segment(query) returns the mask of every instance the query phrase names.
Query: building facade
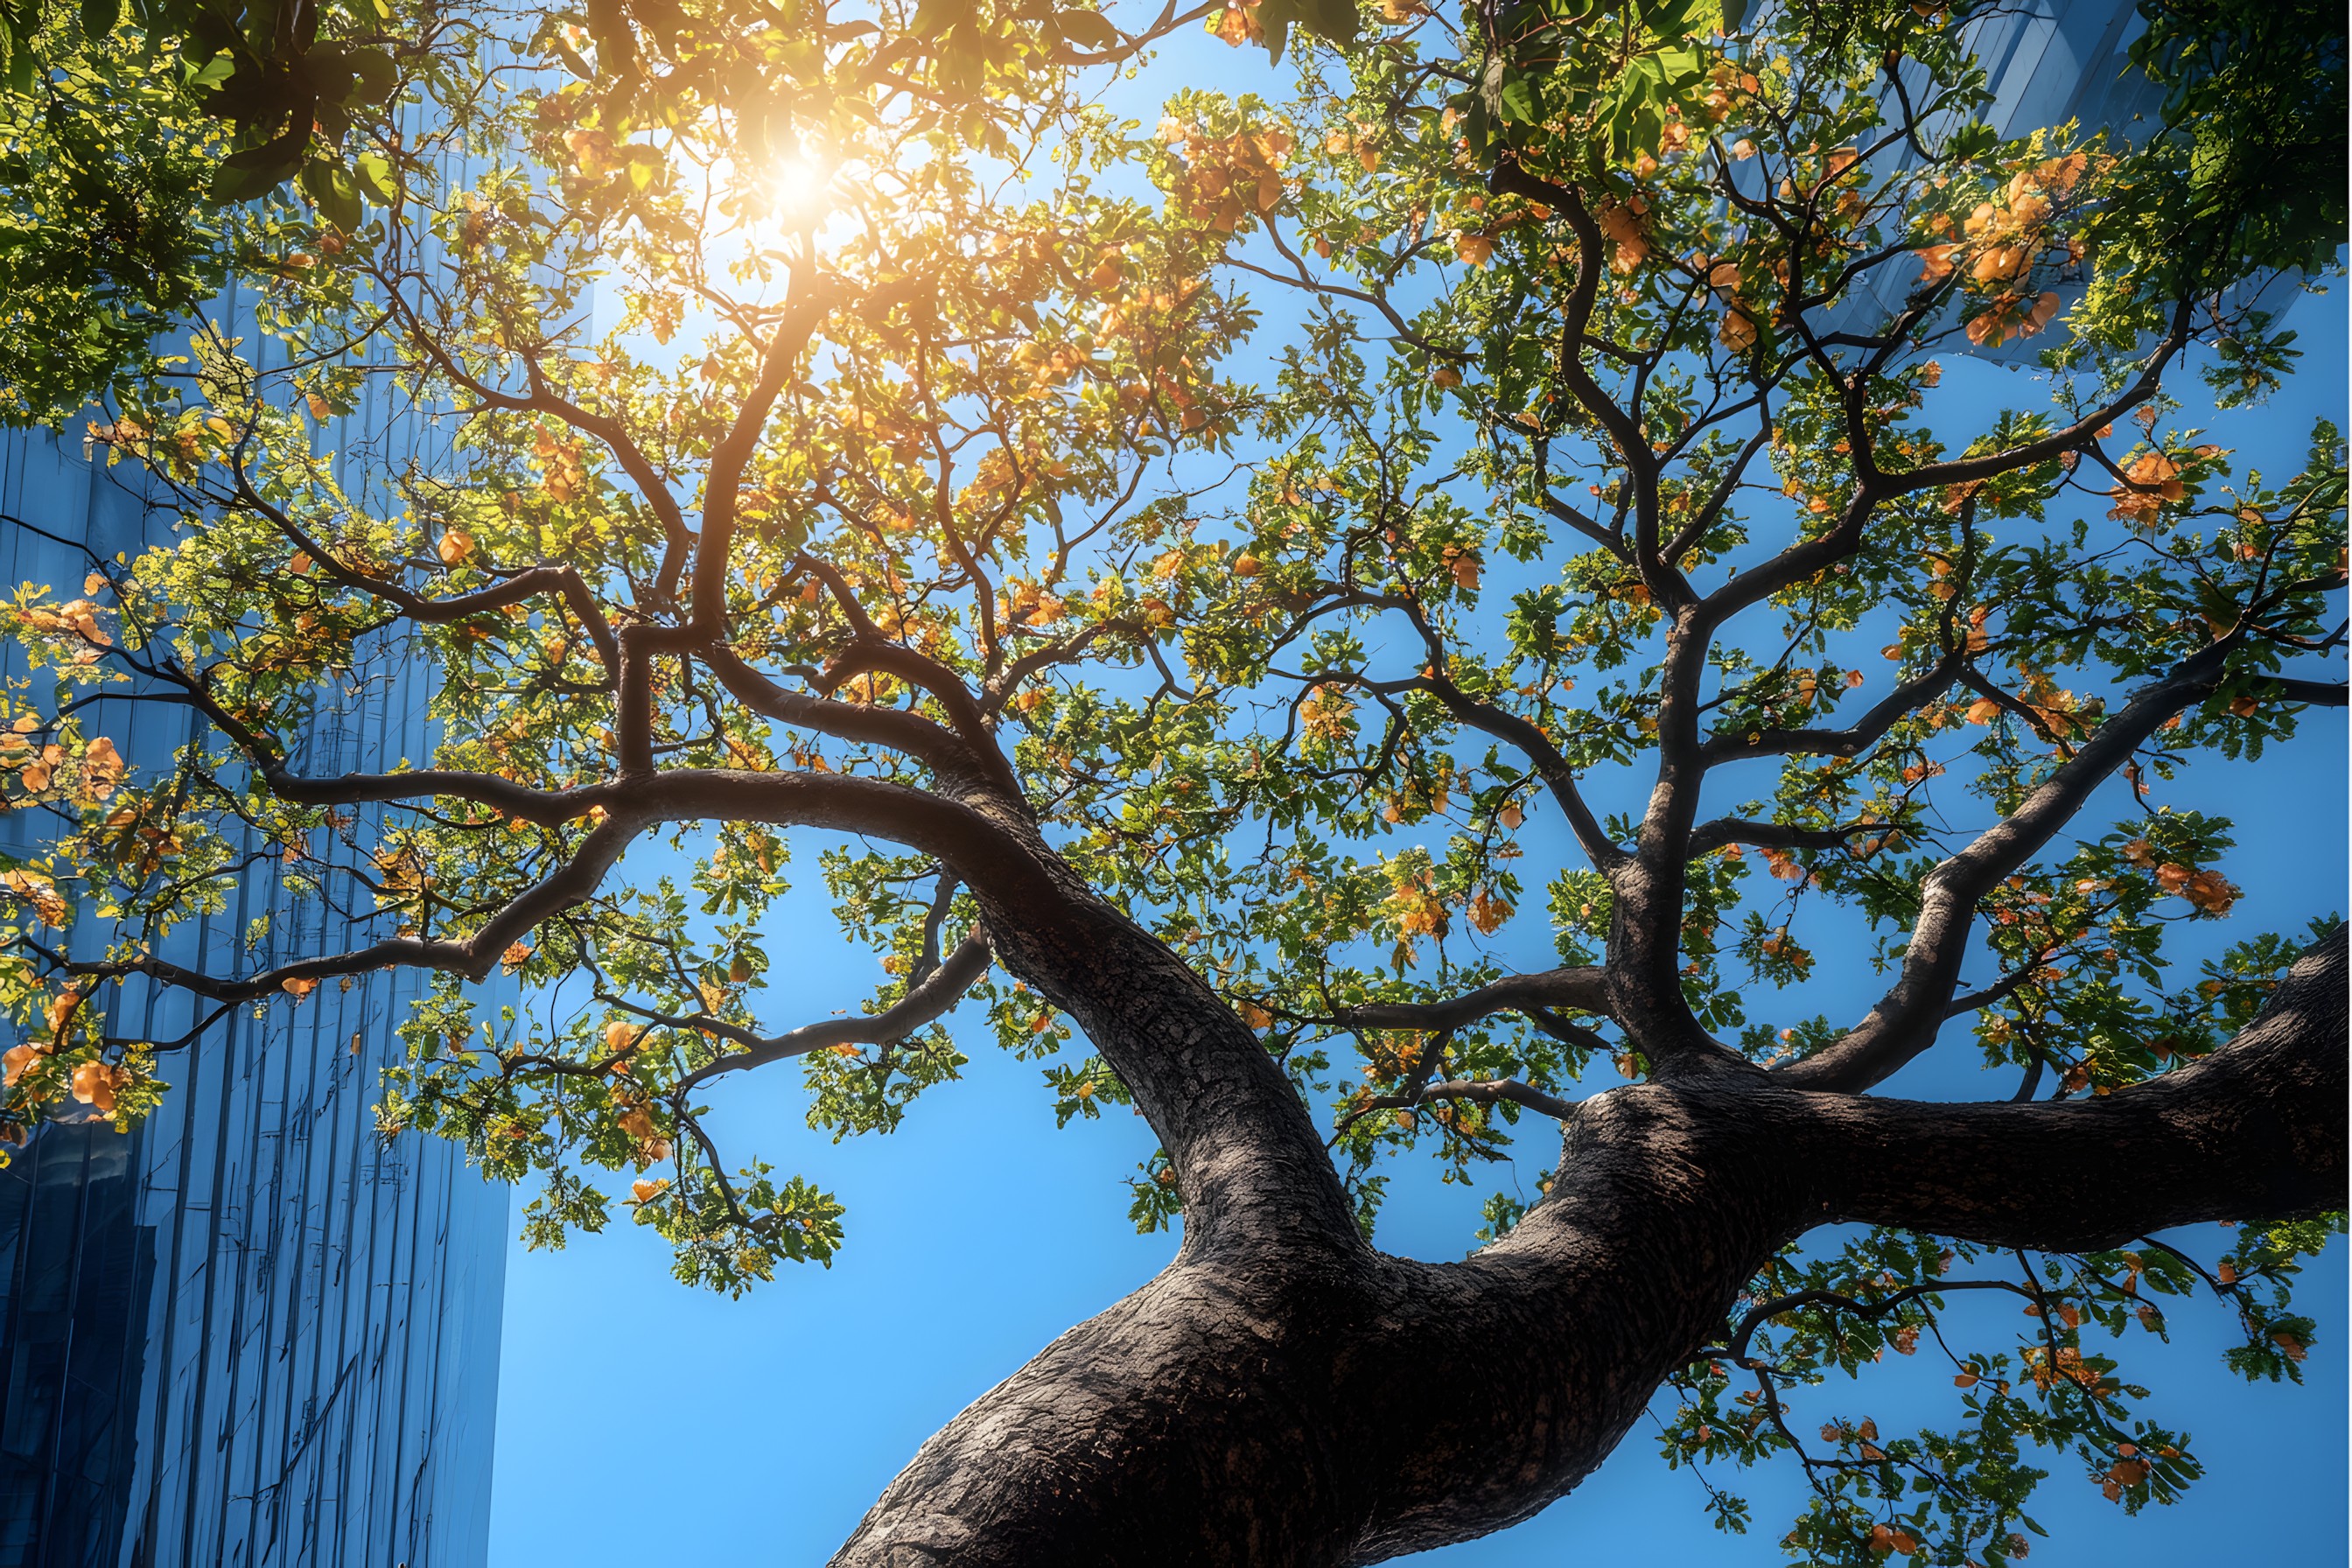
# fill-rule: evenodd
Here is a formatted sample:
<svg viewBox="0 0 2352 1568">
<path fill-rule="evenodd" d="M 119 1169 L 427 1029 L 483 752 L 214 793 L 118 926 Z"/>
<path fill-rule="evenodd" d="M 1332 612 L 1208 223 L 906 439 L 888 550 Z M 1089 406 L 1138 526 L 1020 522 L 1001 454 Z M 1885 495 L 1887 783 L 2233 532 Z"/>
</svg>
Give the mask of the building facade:
<svg viewBox="0 0 2352 1568">
<path fill-rule="evenodd" d="M 421 980 L 386 972 L 321 988 L 299 1005 L 240 1010 L 158 1061 L 170 1089 L 159 1109 L 127 1136 L 100 1119 L 44 1125 L 0 1173 L 0 1568 L 479 1568 L 486 1562 L 509 1193 L 468 1167 L 462 1147 L 432 1136 L 379 1137 L 373 1114 L 380 1071 L 404 1054 L 396 1030 Z M 79 584 L 90 562 L 167 540 L 172 514 L 149 504 L 133 466 L 89 462 L 75 434 L 0 434 L 0 569 L 8 584 Z M 289 889 L 277 856 L 257 855 L 222 913 L 174 931 L 163 956 L 234 972 L 351 945 L 359 918 Z M 389 767 L 433 751 L 426 664 L 394 650 L 324 702 L 294 762 L 306 773 Z M 383 493 L 365 479 L 431 463 L 434 423 L 399 405 L 387 376 L 361 411 L 320 434 L 344 468 L 347 494 Z M 189 710 L 166 704 L 113 703 L 89 729 L 112 738 L 135 773 L 165 765 L 194 735 Z M 110 1032 L 168 1040 L 196 1021 L 191 997 L 130 987 L 107 992 Z M 23 851 L 39 841 L 34 811 L 0 814 L 0 847 Z M 0 675 L 23 676 L 21 650 L 0 646 Z M 215 308 L 234 324 L 235 299 Z"/>
<path fill-rule="evenodd" d="M 2026 0 L 1988 7 L 1967 25 L 1969 47 L 1984 68 L 1991 101 L 1976 112 L 2004 139 L 2073 124 L 2080 136 L 2100 132 L 2126 142 L 2144 145 L 2160 126 L 2165 91 L 2131 61 L 2128 52 L 2147 28 L 2136 0 Z M 1832 330 L 1874 331 L 1903 309 L 1920 275 L 1900 265 L 1874 268 L 1854 291 L 1829 310 L 1824 323 Z M 1937 345 L 1944 351 L 2010 365 L 2034 364 L 2054 339 L 2037 335 L 1979 346 L 1950 332 Z M 2284 318 L 2301 295 L 2301 276 L 2277 276 L 2239 288 L 2230 301 Z M 1908 143 L 1885 149 L 1873 166 L 1882 175 L 1909 165 L 1916 154 Z M 1924 71 L 1914 62 L 1904 67 L 1915 103 L 1929 87 Z M 2080 281 L 2062 280 L 2055 289 L 2068 309 L 2084 292 Z M 1924 126 L 1931 134 L 1954 128 L 1960 116 L 1928 117 Z M 1885 108 L 1896 112 L 1891 92 Z"/>
</svg>

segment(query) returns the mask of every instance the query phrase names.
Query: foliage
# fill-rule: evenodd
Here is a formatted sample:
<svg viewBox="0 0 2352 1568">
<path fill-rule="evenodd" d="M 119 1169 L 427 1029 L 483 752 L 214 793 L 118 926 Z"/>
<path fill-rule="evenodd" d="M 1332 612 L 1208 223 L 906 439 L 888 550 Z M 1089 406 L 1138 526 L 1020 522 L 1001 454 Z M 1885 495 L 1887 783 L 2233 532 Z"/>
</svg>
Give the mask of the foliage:
<svg viewBox="0 0 2352 1568">
<path fill-rule="evenodd" d="M 149 343 L 219 289 L 226 273 L 219 234 L 200 199 L 215 157 L 216 136 L 184 114 L 185 94 L 173 68 L 137 57 L 119 43 L 77 41 L 34 91 L 0 93 L 0 165 L 6 193 L 0 213 L 0 423 L 52 423 L 70 416 L 88 396 L 150 353 Z M 75 25 L 61 17 L 53 26 L 67 32 Z"/>
<path fill-rule="evenodd" d="M 2232 0 L 2152 0 L 2139 8 L 2148 26 L 2131 47 L 2131 59 L 2166 89 L 2161 134 L 2188 152 L 2144 187 L 2137 201 L 2150 217 L 2169 230 L 2177 255 L 2229 275 L 2261 267 L 2321 268 L 2335 261 L 2346 229 L 2345 24 L 2340 14 L 2315 4 L 2250 5 Z"/>
<path fill-rule="evenodd" d="M 2233 395 L 2277 385 L 2291 354 L 2236 286 L 2273 264 L 2326 265 L 2342 211 L 2271 204 L 2193 11 L 2168 11 L 2145 56 L 2175 89 L 2174 130 L 2139 147 L 2072 125 L 1997 135 L 1964 16 L 1873 0 L 1809 7 L 1221 4 L 1136 20 L 1045 4 L 743 6 L 694 0 L 540 16 L 516 71 L 420 10 L 386 68 L 226 50 L 145 53 L 103 13 L 47 24 L 75 61 L 47 90 L 124 111 L 12 121 L 11 209 L 37 226 L 137 188 L 146 217 L 25 310 L 5 373 L 17 409 L 50 418 L 90 384 L 113 387 L 90 447 L 149 469 L 180 525 L 171 541 L 7 611 L 42 679 L 7 697 L 0 789 L 56 829 L 42 856 L 6 863 L 9 1127 L 82 1103 L 126 1125 L 154 1100 L 163 1042 L 111 1033 L 159 988 L 270 1007 L 385 962 L 435 969 L 382 1122 L 463 1139 L 491 1175 L 542 1182 L 526 1233 L 542 1246 L 608 1222 L 612 1172 L 692 1281 L 734 1290 L 842 1244 L 842 1205 L 802 1179 L 727 1163 L 702 1124 L 713 1079 L 797 1059 L 820 1129 L 887 1132 L 964 1061 L 934 1020 L 970 989 L 1005 1049 L 1035 1061 L 1063 1122 L 1132 1098 L 1045 998 L 985 961 L 1006 936 L 927 823 L 1009 777 L 1059 860 L 1209 977 L 1320 1113 L 1368 1227 L 1397 1157 L 1422 1149 L 1469 1183 L 1580 1084 L 1644 1074 L 1659 1031 L 1693 1030 L 1776 1066 L 1852 1047 L 1847 1028 L 1761 1017 L 1838 941 L 1897 975 L 1925 958 L 1934 870 L 2007 825 L 2052 821 L 1989 881 L 1973 1035 L 2003 1094 L 2108 1094 L 2210 1051 L 2247 1019 L 2297 944 L 2259 934 L 2181 984 L 2178 932 L 2231 914 L 2230 824 L 2163 801 L 2180 768 L 2287 742 L 2342 642 L 2344 448 L 2324 421 L 2294 473 L 2255 473 L 2163 390 L 2201 334 Z M 2248 1225 L 2224 1267 L 2171 1247 L 2012 1259 L 1886 1231 L 1789 1252 L 1684 1380 L 1665 1443 L 1675 1462 L 1796 1455 L 1816 1491 L 1788 1547 L 1806 1561 L 1996 1563 L 2019 1553 L 2040 1452 L 2070 1454 L 2126 1507 L 2170 1500 L 2199 1468 L 2108 1353 L 2200 1286 L 2239 1309 L 2248 1375 L 2291 1375 L 2312 1331 L 2284 1290 L 2326 1226 Z M 1804 1441 L 1782 1414 L 1791 1392 L 1924 1347 L 1949 1298 L 2022 1297 L 2026 1331 L 1952 1352 L 1962 1410 L 1951 1429 L 1896 1439 L 1843 1415 Z M 765 1034 L 792 962 L 765 941 L 796 836 L 817 847 L 824 893 L 881 973 L 867 1015 Z M 218 975 L 174 965 L 256 853 L 355 921 L 351 952 Z M 287 759 L 319 715 L 418 657 L 436 670 L 437 754 L 377 778 L 304 779 Z M 1116 71 L 1192 23 L 1291 62 L 1259 95 L 1180 90 L 1151 124 L 1111 106 Z M 323 447 L 373 385 L 414 402 L 450 439 L 430 465 L 341 468 Z M 1733 763 L 1754 799 L 1710 823 L 1611 819 L 1583 791 Z M 128 771 L 101 726 L 130 683 L 207 721 L 167 767 Z M 1656 832 L 1681 836 L 1663 900 L 1674 940 L 1636 951 L 1613 857 Z M 130 347 L 231 274 L 253 289 L 250 324 L 141 364 Z M 1971 352 L 2029 342 L 2049 377 L 1985 420 L 1959 396 Z M 587 1005 L 485 1018 L 462 984 L 496 965 Z M 1534 950 L 1559 957 L 1516 1002 L 1459 1007 Z M 1182 1214 L 1164 1155 L 1134 1181 L 1139 1226 Z M 2310 103 L 2339 91 L 2340 51 L 2283 50 Z M 119 297 L 124 257 L 211 256 Z M 614 871 L 630 840 L 667 841 L 680 874 Z M 2120 819 L 2071 822 L 2115 772 L 2135 786 Z"/>
</svg>

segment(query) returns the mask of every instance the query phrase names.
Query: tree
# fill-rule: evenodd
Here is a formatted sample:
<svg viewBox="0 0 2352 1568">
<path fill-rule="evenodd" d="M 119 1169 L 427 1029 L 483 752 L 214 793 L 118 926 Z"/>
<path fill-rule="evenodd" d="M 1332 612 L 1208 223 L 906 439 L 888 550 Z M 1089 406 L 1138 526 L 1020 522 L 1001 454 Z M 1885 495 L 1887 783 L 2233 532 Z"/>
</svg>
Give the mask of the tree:
<svg viewBox="0 0 2352 1568">
<path fill-rule="evenodd" d="M 596 1170 L 633 1180 L 624 1210 L 675 1244 L 680 1279 L 733 1291 L 840 1245 L 842 1205 L 809 1182 L 722 1156 L 697 1097 L 718 1076 L 796 1059 L 819 1127 L 886 1132 L 962 1060 L 937 1020 L 971 996 L 1073 1118 L 1132 1105 L 1164 1145 L 1135 1182 L 1137 1223 L 1184 1227 L 1164 1274 L 1050 1346 L 923 1447 L 836 1561 L 1362 1563 L 1507 1526 L 1573 1487 L 1668 1385 L 1673 1458 L 1801 1463 L 1814 1494 L 1786 1544 L 1807 1561 L 2011 1561 L 2045 1453 L 2136 1509 L 2200 1473 L 2182 1436 L 2147 1419 L 2122 1358 L 2200 1292 L 2238 1313 L 2248 1375 L 2290 1376 L 2315 1331 L 2289 1290 L 2345 1202 L 2345 940 L 2337 919 L 2180 959 L 2232 905 L 2227 821 L 2163 804 L 2179 768 L 2288 742 L 2307 706 L 2343 706 L 2344 452 L 2324 421 L 2297 474 L 2242 473 L 2167 390 L 2200 362 L 2225 409 L 2280 386 L 2294 350 L 2240 285 L 2278 266 L 2333 267 L 2342 209 L 2249 212 L 2194 47 L 2150 47 L 2184 108 L 2140 147 L 2071 126 L 1996 137 L 1962 16 L 1867 0 L 1769 10 L 1237 2 L 1129 17 L 1011 0 L 991 7 L 639 5 L 515 28 L 570 71 L 404 71 L 337 140 L 366 191 L 302 181 L 223 213 L 221 256 L 268 290 L 245 340 L 199 330 L 186 363 L 126 363 L 91 447 L 147 467 L 182 521 L 177 542 L 13 610 L 56 695 L 10 694 L 7 799 L 58 823 L 51 853 L 8 866 L 11 1127 L 77 1100 L 129 1124 L 212 1010 L 275 1005 L 389 963 L 434 972 L 382 1122 L 465 1140 L 492 1176 L 539 1179 L 526 1235 L 545 1246 L 612 1217 Z M 1563 1139 L 1543 1201 L 1491 1203 L 1486 1247 L 1447 1267 L 1387 1258 L 1370 1244 L 1387 1161 L 1423 1146 L 1466 1180 L 1523 1130 Z M 171 942 L 260 852 L 371 930 L 349 952 L 273 967 L 198 968 Z M 869 1013 L 771 1032 L 792 963 L 761 941 L 794 837 L 814 836 L 842 923 L 885 973 Z M 437 662 L 440 753 L 389 774 L 310 775 L 289 760 L 320 705 L 422 647 Z M 1286 100 L 1184 91 L 1145 126 L 1097 96 L 1153 42 L 1197 23 L 1291 60 Z M 1803 1388 L 1892 1352 L 1952 1357 L 1953 1422 L 1912 1437 L 1791 1415 Z M 339 486 L 314 428 L 379 383 L 451 430 L 446 458 Z M 1837 929 L 1888 976 L 1862 1018 L 1751 1026 L 1744 997 L 1801 981 Z M 2048 400 L 1969 429 L 1937 356 L 2038 342 Z M 129 776 L 93 719 L 115 700 L 179 705 L 208 727 L 159 777 Z M 1990 1079 L 1982 1103 L 1921 1103 L 1870 1093 L 1965 1018 Z M 584 1008 L 480 1018 L 463 986 L 499 969 L 590 987 Z M 1990 1290 L 2024 1305 L 2016 1343 L 1943 1344 L 1946 1302 Z M 111 1033 L 106 995 L 195 998 L 171 1041 Z M 2340 91 L 2341 44 L 2275 45 L 2295 104 Z M 1549 929 L 1557 966 L 1506 972 L 1485 943 L 1515 921 Z M 697 855 L 691 886 L 625 874 L 630 846 L 665 837 Z M 2239 1225 L 2219 1261 L 2153 1233 L 2212 1219 Z"/>
</svg>

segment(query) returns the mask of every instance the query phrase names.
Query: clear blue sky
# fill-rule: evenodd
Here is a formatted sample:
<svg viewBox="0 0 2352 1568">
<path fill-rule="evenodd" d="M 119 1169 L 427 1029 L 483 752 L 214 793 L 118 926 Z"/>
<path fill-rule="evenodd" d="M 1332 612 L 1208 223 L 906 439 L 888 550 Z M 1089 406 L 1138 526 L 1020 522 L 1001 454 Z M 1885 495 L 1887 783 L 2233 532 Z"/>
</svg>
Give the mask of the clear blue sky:
<svg viewBox="0 0 2352 1568">
<path fill-rule="evenodd" d="M 509 1252 L 491 1558 L 493 1568 L 692 1562 L 820 1563 L 925 1437 L 1062 1331 L 1136 1288 L 1171 1258 L 1174 1237 L 1133 1234 L 1121 1177 L 1155 1147 L 1148 1129 L 1129 1116 L 1055 1131 L 1036 1067 L 999 1057 L 976 1018 L 962 1018 L 957 1035 L 974 1057 L 964 1079 L 927 1095 L 898 1134 L 835 1145 L 806 1130 L 797 1074 L 770 1069 L 721 1089 L 715 1126 L 730 1149 L 808 1175 L 846 1202 L 850 1240 L 833 1269 L 794 1269 L 739 1302 L 675 1284 L 659 1238 L 625 1224 L 560 1253 Z M 2128 1369 L 2158 1394 L 2148 1415 L 2192 1433 L 2210 1474 L 2183 1504 L 2127 1518 L 2059 1458 L 2035 1505 L 2053 1534 L 2035 1562 L 2174 1568 L 2245 1555 L 2283 1563 L 2342 1561 L 2346 1539 L 2346 1252 L 2340 1243 L 2311 1270 L 2303 1305 L 2323 1325 L 2301 1387 L 2244 1384 L 2220 1364 L 2232 1323 L 2218 1306 L 2174 1313 L 2171 1347 L 2136 1339 Z M 1799 1505 L 1797 1478 L 1779 1470 L 1718 1477 L 1757 1504 L 1753 1536 L 1728 1542 L 1705 1522 L 1697 1482 L 1664 1468 L 1648 1430 L 1638 1427 L 1601 1471 L 1569 1498 L 1519 1529 L 1416 1560 L 1455 1568 L 1528 1568 L 1569 1560 L 1624 1564 L 1779 1562 L 1774 1543 Z M 2241 847 L 2225 868 L 2247 894 L 2216 937 L 2234 940 L 2346 905 L 2347 737 L 2341 713 L 2314 717 L 2296 743 L 2252 766 L 2203 765 L 2168 798 L 2238 817 Z M 2293 471 L 2315 414 L 2346 418 L 2345 316 L 2342 291 L 2304 302 L 2294 321 L 2310 353 L 2284 396 L 2220 437 L 2274 472 Z M 1378 1239 L 1388 1250 L 1432 1258 L 1459 1258 L 1470 1244 L 1480 1194 L 1438 1184 L 1433 1170 L 1394 1181 Z M 770 948 L 806 977 L 786 1026 L 859 1004 L 873 984 L 863 959 L 845 963 L 831 917 L 812 895 Z M 1822 1406 L 1899 1429 L 1952 1393 L 1934 1369 L 1903 1364 L 1823 1396 Z M 1781 1011 L 1856 1016 L 1868 1005 L 1862 976 L 1827 954 L 1811 994 Z M 2006 1093 L 1929 1056 L 1893 1087 L 1924 1098 Z M 1982 372 L 1981 394 L 2031 401 L 2021 372 Z M 1179 58 L 1246 76 L 1249 58 L 1220 49 Z M 1548 1141 L 1529 1132 L 1522 1177 L 1529 1188 Z M 794 860 L 814 885 L 817 840 L 798 843 Z M 2216 1232 L 2181 1240 L 2210 1258 Z M 2119 812 L 2121 790 L 2093 806 Z"/>
</svg>

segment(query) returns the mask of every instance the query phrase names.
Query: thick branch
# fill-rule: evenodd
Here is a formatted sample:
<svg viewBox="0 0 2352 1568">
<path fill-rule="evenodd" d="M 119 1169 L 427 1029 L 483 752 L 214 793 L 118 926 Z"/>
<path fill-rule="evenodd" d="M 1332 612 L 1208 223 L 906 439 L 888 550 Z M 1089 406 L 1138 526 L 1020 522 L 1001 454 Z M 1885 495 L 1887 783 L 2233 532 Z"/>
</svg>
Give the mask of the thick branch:
<svg viewBox="0 0 2352 1568">
<path fill-rule="evenodd" d="M 1429 1003 L 1376 1003 L 1346 1008 L 1334 1015 L 1334 1022 L 1357 1027 L 1431 1030 L 1457 1028 L 1496 1013 L 1537 1008 L 1566 1008 L 1606 1016 L 1610 1003 L 1605 972 L 1599 967 L 1563 967 L 1530 974 L 1510 976 L 1450 999 Z"/>
<path fill-rule="evenodd" d="M 878 706 L 849 703 L 788 690 L 755 668 L 728 646 L 721 644 L 702 648 L 699 658 L 736 700 L 757 713 L 790 726 L 842 740 L 889 748 L 919 760 L 944 777 L 976 778 L 983 773 L 980 761 L 956 732 L 917 714 Z"/>
<path fill-rule="evenodd" d="M 696 551 L 691 626 L 698 642 L 717 642 L 727 637 L 727 595 L 730 584 L 729 561 L 742 478 L 772 407 L 791 378 L 791 372 L 832 304 L 836 291 L 827 280 L 798 290 L 762 353 L 759 378 L 744 397 L 729 431 L 711 453 L 707 468 L 702 523 Z"/>
<path fill-rule="evenodd" d="M 1845 1097 L 1807 1096 L 1808 1141 L 1840 1155 L 1819 1162 L 1822 1205 L 1832 1217 L 1915 1227 L 1992 1245 L 2071 1251 L 2116 1246 L 2149 1231 L 2190 1224 L 2306 1215 L 2346 1204 L 2347 928 L 2340 928 L 2295 963 L 2256 1021 L 2212 1056 L 2111 1095 L 2058 1103 L 1948 1106 Z"/>
<path fill-rule="evenodd" d="M 980 704 L 957 673 L 937 660 L 904 645 L 876 635 L 859 637 L 824 670 L 815 685 L 819 695 L 827 697 L 856 676 L 868 672 L 892 676 L 931 694 L 940 703 L 979 768 L 1010 798 L 1019 798 L 1018 782 L 997 744 Z"/>
<path fill-rule="evenodd" d="M 2343 683 L 2294 678 L 2269 677 L 2269 684 L 2284 700 L 2325 707 L 2346 707 L 2352 689 Z"/>
<path fill-rule="evenodd" d="M 1234 1259 L 1264 1251 L 1355 1255 L 1364 1245 L 1345 1194 L 1300 1097 L 1265 1047 L 1203 978 L 1170 948 L 1087 887 L 1076 872 L 1039 845 L 1050 888 L 1008 899 L 1001 883 L 968 874 L 1000 963 L 1076 1022 L 1128 1088 L 1172 1161 L 1184 1207 L 1186 1258 Z M 1030 831 L 1015 803 L 987 805 L 1013 833 Z"/>
<path fill-rule="evenodd" d="M 1408 1107 L 1433 1100 L 1462 1099 L 1483 1104 L 1514 1103 L 1563 1121 L 1575 1113 L 1575 1104 L 1544 1092 L 1517 1079 L 1465 1080 L 1441 1079 L 1424 1086 L 1410 1101 L 1402 1097 L 1385 1097 L 1371 1103 L 1391 1108 Z"/>
<path fill-rule="evenodd" d="M 2144 688 L 2006 818 L 1930 872 L 1923 883 L 1921 905 L 1897 982 L 1861 1024 L 1827 1049 L 1778 1070 L 1781 1081 L 1807 1089 L 1862 1090 L 1883 1080 L 1933 1043 L 1959 974 L 1977 904 L 2000 881 L 2033 856 L 2075 816 L 2093 791 L 2129 761 L 2134 752 L 2169 718 L 2213 692 L 2222 677 L 2223 647 L 2218 643 L 2182 663 L 2170 675 Z"/>
<path fill-rule="evenodd" d="M 1687 839 L 1687 854 L 1694 858 L 1735 843 L 1773 849 L 1830 849 L 1838 847 L 1853 838 L 1876 828 L 1884 830 L 1884 824 L 1858 824 L 1842 827 L 1811 828 L 1758 820 L 1727 817 L 1715 819 L 1693 828 Z"/>
<path fill-rule="evenodd" d="M 820 827 L 887 838 L 923 850 L 954 868 L 963 879 L 1018 906 L 1057 896 L 1034 852 L 973 810 L 927 792 L 880 780 L 831 773 L 679 770 L 605 787 L 608 817 L 583 838 L 568 861 L 509 900 L 468 937 L 457 939 L 401 938 L 234 977 L 209 974 L 150 956 L 68 963 L 70 973 L 104 977 L 135 973 L 219 1001 L 252 1001 L 299 984 L 388 967 L 424 968 L 485 979 L 508 948 L 542 922 L 593 897 L 629 842 L 646 827 L 661 822 L 719 820 Z"/>
<path fill-rule="evenodd" d="M 1070 1562 L 1160 1568 L 1175 1563 L 1335 1568 L 1455 1542 L 1525 1519 L 1590 1475 L 1633 1424 L 1663 1379 L 1722 1338 L 1740 1289 L 1790 1237 L 1835 1219 L 1883 1221 L 1996 1243 L 2065 1248 L 2116 1244 L 2156 1226 L 2307 1213 L 2344 1203 L 2345 947 L 2340 935 L 2302 963 L 2263 1018 L 2209 1059 L 2107 1098 L 2060 1105 L 1920 1105 L 1790 1090 L 1761 1078 L 1628 1086 L 1570 1107 L 1553 1190 L 1504 1238 L 1460 1265 L 1272 1251 L 1185 1258 L 1130 1298 L 1065 1336 L 927 1445 L 835 1561 L 842 1568 L 950 1560 L 965 1568 Z M 1236 1486 L 1234 1476 L 1279 1473 L 1281 1487 Z"/>
<path fill-rule="evenodd" d="M 598 806 L 613 804 L 614 785 L 593 784 L 559 790 L 539 789 L 496 774 L 459 770 L 417 770 L 397 773 L 304 776 L 290 772 L 278 748 L 215 699 L 202 677 L 192 677 L 173 664 L 150 668 L 144 672 L 176 689 L 146 691 L 126 700 L 183 703 L 195 709 L 236 746 L 277 796 L 298 804 L 327 806 L 413 801 L 438 797 L 463 799 L 491 807 L 519 820 L 551 827 L 583 817 Z"/>
</svg>

